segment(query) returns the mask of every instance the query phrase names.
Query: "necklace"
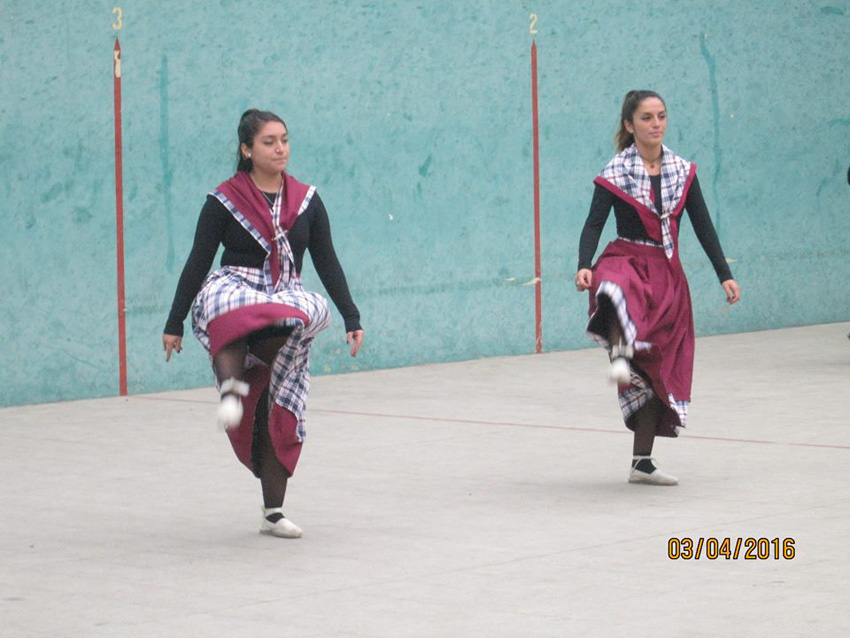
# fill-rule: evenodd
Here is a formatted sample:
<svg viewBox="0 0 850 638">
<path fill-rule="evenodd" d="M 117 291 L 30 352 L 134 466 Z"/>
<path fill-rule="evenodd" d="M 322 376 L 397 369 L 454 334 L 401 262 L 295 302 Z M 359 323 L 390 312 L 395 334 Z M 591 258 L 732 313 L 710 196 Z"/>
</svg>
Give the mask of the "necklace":
<svg viewBox="0 0 850 638">
<path fill-rule="evenodd" d="M 257 181 L 252 171 L 249 175 L 254 184 L 268 202 L 270 206 L 273 206 L 276 198 L 276 193 L 279 188 L 279 184 L 275 189 L 275 192 L 270 195 L 270 194 L 265 191 Z"/>
<path fill-rule="evenodd" d="M 663 154 L 663 148 L 659 153 L 657 157 L 651 160 L 639 154 L 641 158 L 644 162 L 648 163 L 650 169 L 654 169 L 657 163 L 661 158 Z"/>
</svg>

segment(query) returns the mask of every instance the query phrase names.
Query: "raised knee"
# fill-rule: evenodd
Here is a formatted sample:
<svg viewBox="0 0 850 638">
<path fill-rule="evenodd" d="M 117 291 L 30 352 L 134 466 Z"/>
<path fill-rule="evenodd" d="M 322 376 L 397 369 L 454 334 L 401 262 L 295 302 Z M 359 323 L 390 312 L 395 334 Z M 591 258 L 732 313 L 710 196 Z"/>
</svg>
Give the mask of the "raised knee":
<svg viewBox="0 0 850 638">
<path fill-rule="evenodd" d="M 316 331 L 322 330 L 330 324 L 331 318 L 329 305 L 326 299 L 318 296 L 315 313 L 310 322 L 311 328 Z"/>
</svg>

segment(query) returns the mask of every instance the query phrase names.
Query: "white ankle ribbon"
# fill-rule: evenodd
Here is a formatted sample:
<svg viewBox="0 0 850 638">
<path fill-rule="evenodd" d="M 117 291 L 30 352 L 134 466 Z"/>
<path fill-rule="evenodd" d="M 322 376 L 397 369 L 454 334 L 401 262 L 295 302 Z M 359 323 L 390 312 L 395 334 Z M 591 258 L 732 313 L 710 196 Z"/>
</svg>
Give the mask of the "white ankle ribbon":
<svg viewBox="0 0 850 638">
<path fill-rule="evenodd" d="M 220 386 L 220 394 L 232 393 L 243 397 L 248 395 L 250 388 L 249 384 L 232 377 L 222 382 Z"/>
<path fill-rule="evenodd" d="M 630 359 L 634 356 L 634 349 L 632 345 L 614 345 L 611 349 L 611 357 L 613 358 L 622 357 Z"/>
</svg>

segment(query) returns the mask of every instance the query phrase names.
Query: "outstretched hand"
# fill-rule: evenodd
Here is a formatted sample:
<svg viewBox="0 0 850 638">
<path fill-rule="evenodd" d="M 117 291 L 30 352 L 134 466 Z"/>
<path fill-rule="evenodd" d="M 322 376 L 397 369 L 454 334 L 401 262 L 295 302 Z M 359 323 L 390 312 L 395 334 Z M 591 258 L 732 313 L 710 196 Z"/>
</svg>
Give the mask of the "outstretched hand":
<svg viewBox="0 0 850 638">
<path fill-rule="evenodd" d="M 346 341 L 350 346 L 350 353 L 352 357 L 355 357 L 364 340 L 364 330 L 359 330 L 348 332 L 346 336 Z"/>
<path fill-rule="evenodd" d="M 726 294 L 728 304 L 733 304 L 739 301 L 741 297 L 740 288 L 734 279 L 730 279 L 722 282 L 722 286 Z"/>
</svg>

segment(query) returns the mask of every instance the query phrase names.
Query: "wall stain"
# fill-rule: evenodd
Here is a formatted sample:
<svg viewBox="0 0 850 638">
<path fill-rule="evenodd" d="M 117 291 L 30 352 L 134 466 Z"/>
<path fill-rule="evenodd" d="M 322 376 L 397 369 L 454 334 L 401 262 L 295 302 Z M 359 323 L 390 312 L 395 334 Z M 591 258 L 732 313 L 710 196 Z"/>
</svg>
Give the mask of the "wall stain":
<svg viewBox="0 0 850 638">
<path fill-rule="evenodd" d="M 168 272 L 173 272 L 175 260 L 174 231 L 172 197 L 173 171 L 170 166 L 169 149 L 168 106 L 168 96 L 167 92 L 168 80 L 168 58 L 163 54 L 160 77 L 160 156 L 163 179 L 163 189 L 166 226 L 167 247 L 166 254 L 166 268 Z"/>
<path fill-rule="evenodd" d="M 720 200 L 718 193 L 718 185 L 722 169 L 722 150 L 720 142 L 720 119 L 719 98 L 716 74 L 716 65 L 715 58 L 710 52 L 707 46 L 707 37 L 705 32 L 700 32 L 700 45 L 701 53 L 707 64 L 709 75 L 709 85 L 711 94 L 714 135 L 713 145 L 714 163 L 714 170 L 712 182 L 712 191 L 714 196 L 715 206 L 714 214 L 715 218 L 715 225 L 718 236 L 721 237 L 721 223 Z"/>
<path fill-rule="evenodd" d="M 91 161 L 91 155 L 87 154 L 81 141 L 79 141 L 74 151 L 73 157 L 74 169 L 75 173 L 80 174 L 89 172 Z"/>
<path fill-rule="evenodd" d="M 825 6 L 820 8 L 821 14 L 830 15 L 839 15 L 844 16 L 845 12 L 843 8 L 832 6 Z"/>
<path fill-rule="evenodd" d="M 419 168 L 419 172 L 420 176 L 425 177 L 429 176 L 429 170 L 433 159 L 431 154 L 429 154 L 425 161 Z"/>
<path fill-rule="evenodd" d="M 90 211 L 86 208 L 80 207 L 75 207 L 73 210 L 73 214 L 72 218 L 75 224 L 84 224 L 88 222 L 92 219 L 92 215 Z"/>
<path fill-rule="evenodd" d="M 836 160 L 832 175 L 822 178 L 816 192 L 816 197 L 819 197 L 824 189 L 832 183 L 843 174 L 844 170 L 840 162 Z"/>
<path fill-rule="evenodd" d="M 46 193 L 42 195 L 41 200 L 42 203 L 47 203 L 51 201 L 64 191 L 64 186 L 61 184 L 54 184 Z"/>
</svg>

